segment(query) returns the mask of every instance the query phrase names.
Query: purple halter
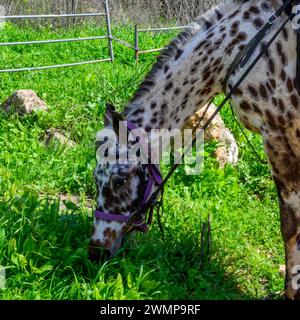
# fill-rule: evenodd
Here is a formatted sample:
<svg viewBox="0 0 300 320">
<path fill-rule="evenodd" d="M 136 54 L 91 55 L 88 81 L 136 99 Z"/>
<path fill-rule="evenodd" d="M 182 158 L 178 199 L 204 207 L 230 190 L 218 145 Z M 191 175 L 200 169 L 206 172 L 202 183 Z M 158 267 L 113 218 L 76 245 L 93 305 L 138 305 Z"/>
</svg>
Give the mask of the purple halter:
<svg viewBox="0 0 300 320">
<path fill-rule="evenodd" d="M 111 213 L 107 213 L 102 211 L 96 210 L 95 213 L 95 218 L 107 221 L 113 221 L 126 223 L 131 224 L 140 231 L 147 232 L 149 226 L 152 222 L 153 214 L 153 210 L 151 207 L 147 221 L 147 222 L 141 220 L 135 221 L 131 221 L 135 213 L 131 214 L 127 216 L 121 214 Z M 162 176 L 158 168 L 154 165 L 149 163 L 148 165 L 149 173 L 150 174 L 143 198 L 140 207 L 142 213 L 144 207 L 151 196 L 151 192 L 155 183 L 161 185 L 163 181 Z M 127 127 L 129 131 L 133 130 L 138 128 L 134 124 L 127 122 Z"/>
</svg>

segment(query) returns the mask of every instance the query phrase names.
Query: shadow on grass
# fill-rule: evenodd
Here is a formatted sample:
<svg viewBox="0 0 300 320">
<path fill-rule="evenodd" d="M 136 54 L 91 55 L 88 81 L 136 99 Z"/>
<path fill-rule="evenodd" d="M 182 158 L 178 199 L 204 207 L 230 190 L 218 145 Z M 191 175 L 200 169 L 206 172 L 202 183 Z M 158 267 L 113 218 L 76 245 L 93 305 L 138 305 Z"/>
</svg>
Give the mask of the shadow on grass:
<svg viewBox="0 0 300 320">
<path fill-rule="evenodd" d="M 201 255 L 199 244 L 199 237 L 187 232 L 180 235 L 172 234 L 167 228 L 164 241 L 157 226 L 153 225 L 148 234 L 133 234 L 128 237 L 125 244 L 116 257 L 109 262 L 104 269 L 102 265 L 90 262 L 87 255 L 87 246 L 91 232 L 93 219 L 91 210 L 74 204 L 67 206 L 65 211 L 59 212 L 60 205 L 59 201 L 43 199 L 39 199 L 38 194 L 25 192 L 22 196 L 0 205 L 1 218 L 0 225 L 5 229 L 5 239 L 1 249 L 2 255 L 0 264 L 15 266 L 8 271 L 8 283 L 12 286 L 16 285 L 21 292 L 31 290 L 23 279 L 26 275 L 26 281 L 43 281 L 43 285 L 48 290 L 58 290 L 59 284 L 55 287 L 52 282 L 54 275 L 57 283 L 63 282 L 68 283 L 72 288 L 75 275 L 77 285 L 83 284 L 89 286 L 90 291 L 102 280 L 103 290 L 111 291 L 104 298 L 116 297 L 114 290 L 121 290 L 114 287 L 121 277 L 123 299 L 141 298 L 150 299 L 222 299 L 256 299 L 256 297 L 244 293 L 241 289 L 236 275 L 226 272 L 226 267 L 215 256 L 214 248 L 204 265 L 200 269 Z M 66 291 L 61 297 L 62 299 L 75 298 Z M 132 295 L 132 285 L 139 294 Z M 51 297 L 59 298 L 54 291 Z M 97 299 L 92 293 L 88 298 Z M 78 294 L 78 298 L 86 298 Z"/>
</svg>

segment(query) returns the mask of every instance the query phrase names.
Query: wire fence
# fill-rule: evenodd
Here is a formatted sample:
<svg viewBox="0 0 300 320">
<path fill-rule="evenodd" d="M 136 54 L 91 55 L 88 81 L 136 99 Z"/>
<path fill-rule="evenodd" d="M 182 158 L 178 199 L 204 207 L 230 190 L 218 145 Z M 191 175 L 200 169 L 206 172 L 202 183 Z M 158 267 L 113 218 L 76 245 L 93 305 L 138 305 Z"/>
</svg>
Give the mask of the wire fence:
<svg viewBox="0 0 300 320">
<path fill-rule="evenodd" d="M 109 0 L 103 0 L 104 8 L 104 12 L 79 13 L 59 14 L 17 15 L 9 15 L 7 16 L 0 12 L 0 21 L 10 20 L 33 19 L 55 19 L 84 18 L 96 17 L 101 18 L 105 18 L 106 28 L 106 34 L 97 36 L 65 39 L 38 40 L 30 41 L 6 42 L 0 42 L 0 47 L 18 46 L 25 45 L 38 45 L 56 43 L 78 42 L 85 41 L 91 41 L 108 39 L 109 56 L 108 58 L 60 64 L 34 67 L 28 67 L 12 69 L 4 69 L 0 70 L 0 73 L 11 73 L 29 71 L 42 70 L 58 68 L 69 67 L 92 64 L 104 62 L 114 62 L 115 58 L 114 53 L 114 41 L 134 51 L 134 58 L 137 63 L 139 60 L 139 56 L 145 54 L 158 52 L 162 50 L 162 48 L 150 48 L 142 50 L 140 47 L 140 34 L 143 33 L 168 32 L 174 30 L 179 30 L 190 27 L 188 25 L 180 26 L 157 28 L 149 28 L 147 29 L 139 28 L 136 24 L 134 28 L 134 43 L 132 44 L 113 36 L 112 32 L 110 11 L 109 6 Z"/>
<path fill-rule="evenodd" d="M 86 13 L 58 14 L 36 15 L 14 15 L 8 16 L 4 15 L 0 16 L 0 21 L 10 20 L 31 19 L 48 19 L 53 18 L 57 19 L 82 17 L 81 18 L 97 17 L 101 18 L 105 17 L 107 32 L 107 34 L 98 36 L 66 39 L 61 39 L 41 40 L 31 41 L 9 42 L 4 42 L 0 43 L 0 47 L 23 45 L 48 44 L 53 43 L 61 43 L 72 42 L 87 41 L 107 39 L 108 40 L 109 54 L 109 58 L 93 60 L 70 63 L 52 65 L 50 66 L 43 66 L 22 68 L 12 69 L 4 69 L 0 70 L 0 73 L 9 73 L 18 72 L 50 69 L 83 65 L 105 62 L 114 62 L 113 36 L 112 38 L 111 23 L 110 14 L 108 0 L 104 0 L 104 12 Z"/>
</svg>

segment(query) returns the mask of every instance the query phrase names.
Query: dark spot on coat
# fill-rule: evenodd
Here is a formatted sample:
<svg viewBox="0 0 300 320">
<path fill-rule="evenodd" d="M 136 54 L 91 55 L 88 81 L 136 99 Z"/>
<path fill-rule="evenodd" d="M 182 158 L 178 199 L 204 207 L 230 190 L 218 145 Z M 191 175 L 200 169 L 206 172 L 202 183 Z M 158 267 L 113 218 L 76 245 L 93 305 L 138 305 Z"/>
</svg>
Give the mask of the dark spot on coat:
<svg viewBox="0 0 300 320">
<path fill-rule="evenodd" d="M 273 79 L 272 79 L 269 80 L 271 85 L 275 90 L 276 86 L 276 81 Z"/>
<path fill-rule="evenodd" d="M 298 101 L 297 96 L 293 94 L 291 97 L 291 101 L 292 105 L 296 108 L 298 107 Z"/>
<path fill-rule="evenodd" d="M 175 61 L 179 59 L 183 53 L 184 51 L 180 49 L 177 49 L 175 57 Z"/>
<path fill-rule="evenodd" d="M 265 11 L 270 11 L 270 7 L 268 3 L 267 2 L 263 2 L 261 5 L 262 10 Z"/>
<path fill-rule="evenodd" d="M 286 65 L 287 60 L 285 55 L 283 52 L 281 56 L 282 65 Z"/>
<path fill-rule="evenodd" d="M 217 19 L 220 20 L 222 19 L 223 15 L 220 11 L 216 9 L 215 11 L 216 13 Z"/>
<path fill-rule="evenodd" d="M 288 77 L 287 84 L 287 88 L 289 92 L 292 92 L 294 90 L 294 86 L 293 81 L 289 78 Z"/>
<path fill-rule="evenodd" d="M 285 27 L 282 31 L 284 38 L 287 42 L 288 39 L 288 32 L 286 28 Z"/>
<path fill-rule="evenodd" d="M 281 214 L 281 227 L 284 240 L 287 242 L 293 237 L 294 237 L 297 232 L 297 227 L 299 223 L 299 222 L 294 211 L 291 207 L 287 205 L 283 202 L 280 204 Z"/>
<path fill-rule="evenodd" d="M 247 111 L 251 110 L 251 106 L 250 105 L 247 101 L 242 101 L 240 104 L 241 109 L 245 110 L 243 111 Z"/>
<path fill-rule="evenodd" d="M 200 42 L 194 50 L 195 51 L 196 51 L 200 50 L 203 46 L 207 44 L 209 42 L 206 40 L 204 40 Z"/>
<path fill-rule="evenodd" d="M 230 31 L 230 36 L 232 37 L 236 35 L 238 31 L 238 26 L 239 28 L 240 23 L 239 21 L 235 21 L 232 25 Z"/>
<path fill-rule="evenodd" d="M 272 104 L 276 107 L 278 104 L 277 99 L 273 97 L 271 98 Z"/>
<path fill-rule="evenodd" d="M 257 104 L 253 103 L 252 105 L 254 112 L 258 113 L 258 114 L 262 115 L 262 111 L 260 109 Z"/>
<path fill-rule="evenodd" d="M 260 18 L 255 18 L 253 21 L 254 26 L 258 29 L 260 29 L 263 25 L 264 24 L 262 19 Z"/>
<path fill-rule="evenodd" d="M 281 72 L 281 76 L 280 74 L 282 80 L 285 81 L 287 76 L 285 71 L 283 69 Z"/>
<path fill-rule="evenodd" d="M 259 8 L 255 6 L 251 6 L 249 9 L 250 12 L 257 15 L 258 14 L 260 13 L 260 9 Z"/>
<path fill-rule="evenodd" d="M 177 88 L 174 90 L 174 94 L 177 95 L 181 92 L 180 88 Z"/>
<path fill-rule="evenodd" d="M 173 88 L 173 83 L 172 82 L 170 83 L 165 86 L 165 91 L 168 91 Z"/>
<path fill-rule="evenodd" d="M 297 250 L 300 251 L 300 234 L 298 234 L 296 239 L 297 245 Z"/>
<path fill-rule="evenodd" d="M 275 66 L 273 60 L 271 59 L 269 59 L 269 69 L 272 74 L 274 74 L 275 70 Z"/>
<path fill-rule="evenodd" d="M 266 110 L 267 121 L 268 125 L 272 128 L 270 129 L 276 130 L 278 129 L 277 126 L 275 119 L 271 111 L 270 110 Z"/>
<path fill-rule="evenodd" d="M 243 19 L 246 20 L 246 21 L 250 19 L 250 13 L 247 11 L 246 10 L 243 14 Z"/>
<path fill-rule="evenodd" d="M 211 28 L 213 24 L 211 22 L 204 20 L 205 26 L 206 29 L 210 29 Z"/>
<path fill-rule="evenodd" d="M 256 89 L 251 85 L 249 85 L 248 88 L 249 92 L 250 90 L 251 95 L 255 97 L 255 99 L 258 95 L 258 93 Z"/>
<path fill-rule="evenodd" d="M 281 115 L 279 116 L 278 117 L 278 123 L 282 126 L 280 127 L 285 127 L 286 126 L 286 122 L 283 116 Z"/>
<path fill-rule="evenodd" d="M 144 113 L 145 111 L 145 109 L 143 108 L 139 108 L 137 109 L 131 114 L 135 116 L 141 113 Z"/>
<path fill-rule="evenodd" d="M 168 107 L 167 103 L 163 103 L 161 106 L 161 109 L 164 113 L 168 108 Z"/>
<path fill-rule="evenodd" d="M 157 103 L 156 102 L 152 102 L 150 107 L 152 108 L 150 109 L 155 109 L 157 105 Z"/>
<path fill-rule="evenodd" d="M 261 96 L 265 99 L 267 99 L 268 96 L 267 93 L 266 87 L 262 84 L 261 83 L 259 90 Z"/>
</svg>

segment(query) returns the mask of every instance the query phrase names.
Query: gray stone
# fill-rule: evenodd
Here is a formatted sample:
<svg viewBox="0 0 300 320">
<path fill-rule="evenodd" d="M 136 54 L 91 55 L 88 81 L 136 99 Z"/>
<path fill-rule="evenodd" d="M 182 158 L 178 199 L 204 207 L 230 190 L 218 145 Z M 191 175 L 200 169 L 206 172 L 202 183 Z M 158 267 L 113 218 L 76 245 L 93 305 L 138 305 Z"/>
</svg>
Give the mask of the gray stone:
<svg viewBox="0 0 300 320">
<path fill-rule="evenodd" d="M 62 144 L 68 147 L 72 148 L 76 146 L 76 142 L 75 142 L 68 138 L 62 133 L 57 129 L 53 128 L 49 129 L 48 129 L 45 134 L 45 144 L 47 147 L 52 140 L 57 141 Z"/>
<path fill-rule="evenodd" d="M 8 113 L 16 113 L 20 115 L 30 114 L 31 113 L 39 110 L 45 111 L 49 110 L 45 102 L 40 98 L 37 95 L 34 91 L 30 90 L 19 90 L 15 92 L 0 106 Z"/>
</svg>

